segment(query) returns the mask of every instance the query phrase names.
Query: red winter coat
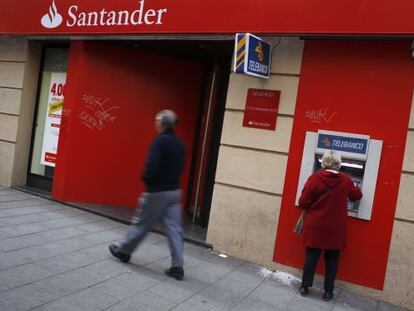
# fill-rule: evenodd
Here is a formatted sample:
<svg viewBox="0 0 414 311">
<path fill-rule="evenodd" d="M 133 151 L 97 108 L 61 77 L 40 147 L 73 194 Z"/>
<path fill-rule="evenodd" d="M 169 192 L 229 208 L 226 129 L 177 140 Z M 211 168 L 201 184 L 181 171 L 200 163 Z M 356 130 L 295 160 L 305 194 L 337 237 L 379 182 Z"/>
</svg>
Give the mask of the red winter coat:
<svg viewBox="0 0 414 311">
<path fill-rule="evenodd" d="M 299 202 L 299 207 L 306 209 L 303 226 L 302 239 L 303 244 L 307 247 L 326 249 L 340 249 L 345 246 L 346 238 L 347 206 L 347 200 L 353 201 L 357 201 L 361 199 L 362 193 L 359 188 L 355 185 L 349 176 L 343 173 L 336 173 L 322 170 L 309 177 L 303 189 Z"/>
</svg>

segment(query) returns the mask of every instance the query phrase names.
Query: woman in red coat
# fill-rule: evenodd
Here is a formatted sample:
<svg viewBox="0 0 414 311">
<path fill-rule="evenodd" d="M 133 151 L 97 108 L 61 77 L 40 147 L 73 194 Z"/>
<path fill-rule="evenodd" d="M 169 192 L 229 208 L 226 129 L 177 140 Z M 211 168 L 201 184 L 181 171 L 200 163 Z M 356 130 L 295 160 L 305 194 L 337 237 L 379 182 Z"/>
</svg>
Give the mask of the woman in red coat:
<svg viewBox="0 0 414 311">
<path fill-rule="evenodd" d="M 358 187 L 347 174 L 338 172 L 341 166 L 341 157 L 337 152 L 329 151 L 323 155 L 321 164 L 322 170 L 310 176 L 303 189 L 299 201 L 299 207 L 306 210 L 303 227 L 302 237 L 302 241 L 306 248 L 306 258 L 303 270 L 303 276 L 300 291 L 301 295 L 306 296 L 309 292 L 308 287 L 312 287 L 316 266 L 322 250 L 324 250 L 325 264 L 325 278 L 323 299 L 328 301 L 332 299 L 333 295 L 333 291 L 339 259 L 340 251 L 346 244 L 347 201 L 357 201 L 361 199 L 362 193 Z"/>
</svg>

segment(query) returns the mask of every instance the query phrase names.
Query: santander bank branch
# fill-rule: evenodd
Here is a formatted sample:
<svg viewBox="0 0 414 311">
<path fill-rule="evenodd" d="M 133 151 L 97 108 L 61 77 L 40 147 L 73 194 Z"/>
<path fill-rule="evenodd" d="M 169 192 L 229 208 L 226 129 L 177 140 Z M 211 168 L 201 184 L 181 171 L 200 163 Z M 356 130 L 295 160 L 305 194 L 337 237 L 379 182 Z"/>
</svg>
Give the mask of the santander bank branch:
<svg viewBox="0 0 414 311">
<path fill-rule="evenodd" d="M 413 1 L 405 0 L 342 4 L 324 0 L 319 2 L 241 1 L 128 0 L 124 1 L 42 0 L 19 3 L 13 0 L 2 0 L 0 6 L 0 184 L 46 195 L 55 200 L 128 221 L 143 186 L 139 178 L 151 140 L 156 134 L 153 128 L 154 116 L 160 109 L 174 109 L 181 119 L 176 132 L 186 144 L 187 162 L 182 184 L 186 223 L 199 235 L 195 238 L 217 251 L 274 269 L 300 275 L 304 257 L 304 249 L 293 228 L 300 213 L 295 205 L 306 178 L 320 168 L 320 156 L 327 148 L 341 152 L 344 169 L 364 192 L 363 201 L 348 206 L 347 245 L 341 257 L 337 286 L 414 310 L 414 241 L 414 211 L 412 207 L 414 180 L 414 44 Z"/>
</svg>

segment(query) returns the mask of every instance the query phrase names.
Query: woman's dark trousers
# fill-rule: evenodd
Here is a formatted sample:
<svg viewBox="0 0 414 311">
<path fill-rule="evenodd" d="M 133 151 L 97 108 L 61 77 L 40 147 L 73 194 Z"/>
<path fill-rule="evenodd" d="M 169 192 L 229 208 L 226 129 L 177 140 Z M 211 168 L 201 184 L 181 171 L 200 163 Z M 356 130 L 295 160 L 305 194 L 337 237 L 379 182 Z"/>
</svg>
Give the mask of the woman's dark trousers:
<svg viewBox="0 0 414 311">
<path fill-rule="evenodd" d="M 325 264 L 325 275 L 324 290 L 327 292 L 332 292 L 334 287 L 334 282 L 336 277 L 339 260 L 340 252 L 339 250 L 324 250 Z M 316 267 L 318 261 L 321 253 L 321 249 L 316 248 L 312 248 L 306 247 L 306 258 L 303 270 L 302 286 L 311 287 L 313 284 Z"/>
</svg>

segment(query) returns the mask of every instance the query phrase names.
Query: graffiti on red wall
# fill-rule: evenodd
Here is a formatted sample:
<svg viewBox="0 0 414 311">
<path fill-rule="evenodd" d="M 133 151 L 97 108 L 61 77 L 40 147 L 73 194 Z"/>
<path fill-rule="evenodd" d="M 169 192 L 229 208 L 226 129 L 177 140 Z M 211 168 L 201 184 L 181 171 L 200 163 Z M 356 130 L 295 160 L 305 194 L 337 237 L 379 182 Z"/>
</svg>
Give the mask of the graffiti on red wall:
<svg viewBox="0 0 414 311">
<path fill-rule="evenodd" d="M 95 130 L 103 130 L 107 126 L 112 123 L 114 123 L 117 118 L 116 112 L 119 110 L 119 106 L 110 106 L 109 102 L 109 98 L 105 98 L 93 95 L 84 94 L 82 97 L 82 101 L 85 103 L 78 115 L 78 117 L 84 125 L 90 129 Z"/>
</svg>

